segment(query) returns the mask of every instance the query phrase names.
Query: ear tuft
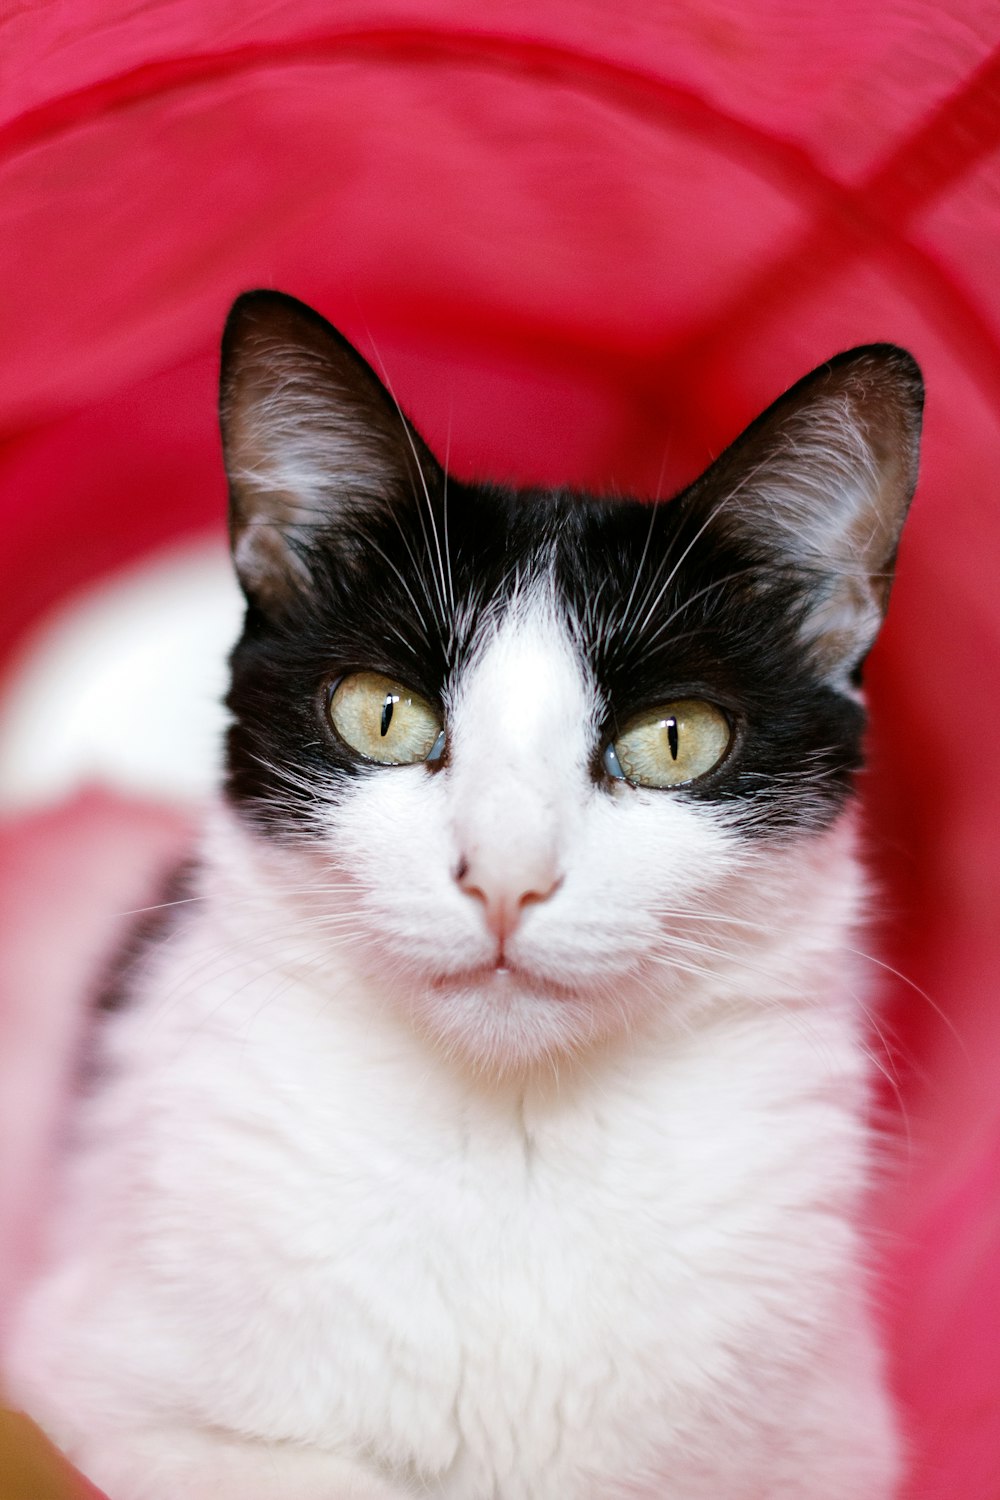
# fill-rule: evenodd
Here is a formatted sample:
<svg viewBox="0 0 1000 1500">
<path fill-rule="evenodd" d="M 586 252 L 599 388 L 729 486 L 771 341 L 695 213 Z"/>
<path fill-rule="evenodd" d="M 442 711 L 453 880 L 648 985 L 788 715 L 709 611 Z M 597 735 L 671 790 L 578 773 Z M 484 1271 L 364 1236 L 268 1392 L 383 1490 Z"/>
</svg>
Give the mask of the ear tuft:
<svg viewBox="0 0 1000 1500">
<path fill-rule="evenodd" d="M 821 673 L 835 686 L 845 691 L 874 641 L 886 611 L 899 539 L 917 477 L 924 386 L 917 364 L 907 352 L 893 345 L 873 345 L 847 351 L 807 376 L 762 414 L 720 458 L 695 487 L 696 503 L 710 514 L 712 524 L 749 546 L 763 563 L 800 579 L 806 603 L 801 624 L 803 642 Z"/>
<path fill-rule="evenodd" d="M 396 503 L 435 462 L 368 364 L 338 332 L 311 308 L 279 292 L 255 291 L 240 296 L 230 312 L 222 342 L 220 413 L 224 455 L 230 490 L 230 533 L 235 567 L 247 596 L 263 607 L 278 606 L 311 583 L 310 557 L 319 537 L 345 518 L 361 518 L 372 506 Z"/>
</svg>

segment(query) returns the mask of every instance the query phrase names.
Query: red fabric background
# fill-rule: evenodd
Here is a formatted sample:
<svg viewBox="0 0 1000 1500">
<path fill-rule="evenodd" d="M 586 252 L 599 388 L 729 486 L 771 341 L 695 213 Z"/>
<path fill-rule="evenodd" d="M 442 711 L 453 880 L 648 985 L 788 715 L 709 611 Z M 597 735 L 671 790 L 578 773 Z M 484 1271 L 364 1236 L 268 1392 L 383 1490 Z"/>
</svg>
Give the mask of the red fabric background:
<svg viewBox="0 0 1000 1500">
<path fill-rule="evenodd" d="M 666 493 L 684 481 L 786 384 L 839 348 L 882 338 L 906 344 L 923 363 L 929 390 L 923 474 L 887 628 L 872 661 L 871 849 L 885 900 L 886 1005 L 899 1097 L 912 1141 L 886 1204 L 887 1324 L 918 1463 L 911 1496 L 987 1500 L 1000 1495 L 1000 1009 L 995 1002 L 1000 781 L 997 772 L 1000 605 L 994 585 L 1000 520 L 995 494 L 1000 414 L 1000 5 L 990 0 L 738 4 L 735 0 L 340 0 L 135 0 L 51 0 L 7 7 L 0 16 L 0 514 L 5 586 L 0 592 L 0 683 L 27 631 L 54 602 L 168 539 L 220 528 L 224 496 L 213 414 L 216 337 L 232 295 L 253 284 L 276 285 L 312 302 L 379 359 L 428 438 L 460 471 Z"/>
</svg>

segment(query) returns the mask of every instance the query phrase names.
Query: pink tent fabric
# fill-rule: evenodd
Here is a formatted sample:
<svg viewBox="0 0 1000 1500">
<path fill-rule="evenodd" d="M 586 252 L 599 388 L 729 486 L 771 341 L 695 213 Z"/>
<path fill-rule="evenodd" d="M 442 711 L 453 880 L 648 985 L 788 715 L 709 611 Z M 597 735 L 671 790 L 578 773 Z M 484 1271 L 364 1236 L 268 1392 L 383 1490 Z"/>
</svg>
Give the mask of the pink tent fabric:
<svg viewBox="0 0 1000 1500">
<path fill-rule="evenodd" d="M 994 496 L 1000 417 L 1000 12 L 998 2 L 732 0 L 421 0 L 135 0 L 50 0 L 5 7 L 0 18 L 0 503 L 6 584 L 0 594 L 0 684 L 27 632 L 57 600 L 170 539 L 220 529 L 225 497 L 213 417 L 216 338 L 230 298 L 249 285 L 276 285 L 312 302 L 381 360 L 420 427 L 458 471 L 661 494 L 680 486 L 774 394 L 833 351 L 873 339 L 904 343 L 923 363 L 929 388 L 923 473 L 888 624 L 872 662 L 871 853 L 882 891 L 886 1023 L 898 1087 L 887 1106 L 906 1118 L 910 1141 L 882 1207 L 886 1324 L 916 1460 L 911 1496 L 987 1500 L 1000 1494 L 1000 1013 L 995 1000 L 1000 781 L 997 776 L 1000 511 Z M 10 1212 L 43 1159 L 51 1103 L 71 1028 L 37 1019 L 73 1016 L 74 987 L 112 917 L 181 833 L 166 815 L 92 801 L 1 837 L 18 905 L 8 932 L 0 1015 L 7 1059 L 33 1057 L 39 1070 L 10 1127 L 0 1184 Z M 0 1236 L 3 1274 L 23 1255 L 22 1234 Z M 59 975 L 50 952 L 53 923 L 68 936 Z"/>
</svg>

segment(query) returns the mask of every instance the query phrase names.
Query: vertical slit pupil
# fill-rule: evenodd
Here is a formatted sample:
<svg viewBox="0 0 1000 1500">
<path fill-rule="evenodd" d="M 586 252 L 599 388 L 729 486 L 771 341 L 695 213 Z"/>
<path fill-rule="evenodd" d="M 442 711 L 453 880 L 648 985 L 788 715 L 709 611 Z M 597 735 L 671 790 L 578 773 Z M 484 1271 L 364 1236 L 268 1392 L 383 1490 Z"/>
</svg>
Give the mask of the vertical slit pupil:
<svg viewBox="0 0 1000 1500">
<path fill-rule="evenodd" d="M 667 734 L 670 751 L 673 760 L 676 761 L 678 757 L 679 739 L 678 724 L 676 718 L 671 717 L 667 722 Z"/>
<path fill-rule="evenodd" d="M 398 696 L 389 694 L 384 701 L 381 714 L 381 722 L 380 731 L 381 737 L 385 737 L 391 724 L 395 704 L 398 700 Z"/>
</svg>

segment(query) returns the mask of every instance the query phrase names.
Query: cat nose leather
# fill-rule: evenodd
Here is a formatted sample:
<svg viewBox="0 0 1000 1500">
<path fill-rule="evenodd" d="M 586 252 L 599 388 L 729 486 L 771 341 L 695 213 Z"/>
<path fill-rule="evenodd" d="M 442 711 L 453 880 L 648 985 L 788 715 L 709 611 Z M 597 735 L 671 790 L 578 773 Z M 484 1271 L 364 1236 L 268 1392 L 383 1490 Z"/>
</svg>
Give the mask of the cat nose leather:
<svg viewBox="0 0 1000 1500">
<path fill-rule="evenodd" d="M 543 856 L 532 861 L 528 866 L 510 871 L 505 875 L 489 873 L 481 861 L 463 856 L 456 867 L 455 879 L 464 892 L 483 903 L 487 926 L 502 944 L 517 928 L 527 907 L 547 899 L 557 890 L 562 880 L 554 861 Z"/>
</svg>

